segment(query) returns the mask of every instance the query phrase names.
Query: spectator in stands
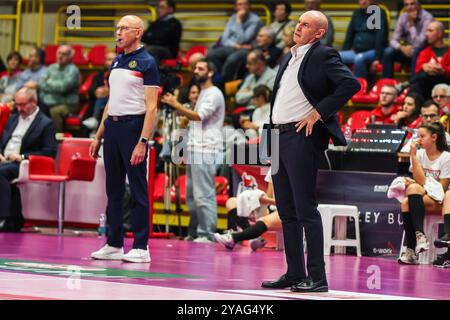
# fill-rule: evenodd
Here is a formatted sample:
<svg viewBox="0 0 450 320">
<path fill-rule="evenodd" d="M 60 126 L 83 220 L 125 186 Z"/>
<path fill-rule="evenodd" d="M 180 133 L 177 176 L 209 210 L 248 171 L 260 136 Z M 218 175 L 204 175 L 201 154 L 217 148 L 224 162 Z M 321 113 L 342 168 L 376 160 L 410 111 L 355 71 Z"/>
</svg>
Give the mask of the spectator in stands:
<svg viewBox="0 0 450 320">
<path fill-rule="evenodd" d="M 420 118 L 421 108 L 424 103 L 423 97 L 417 93 L 411 92 L 406 95 L 401 111 L 400 109 L 394 117 L 394 122 L 401 128 L 408 127 L 406 128 L 415 129 L 419 127 L 422 121 L 421 116 Z"/>
<path fill-rule="evenodd" d="M 202 89 L 194 110 L 185 107 L 179 103 L 174 95 L 166 92 L 161 101 L 170 105 L 180 114 L 184 115 L 191 121 L 189 129 L 186 157 L 186 173 L 187 177 L 186 188 L 186 201 L 189 209 L 190 217 L 187 240 L 203 243 L 210 243 L 214 241 L 214 234 L 217 222 L 217 208 L 215 188 L 215 180 L 216 166 L 222 159 L 221 151 L 223 147 L 222 140 L 222 132 L 225 110 L 225 101 L 222 92 L 212 84 L 212 80 L 215 70 L 215 65 L 211 61 L 201 60 L 197 64 L 193 74 Z"/>
<path fill-rule="evenodd" d="M 257 85 L 253 90 L 253 104 L 256 108 L 252 115 L 251 121 L 248 117 L 241 118 L 240 123 L 242 129 L 247 130 L 251 130 L 255 131 L 256 136 L 260 136 L 262 131 L 263 125 L 270 122 L 269 116 L 270 114 L 270 104 L 272 92 L 270 88 L 265 85 Z M 250 132 L 245 134 L 250 137 Z"/>
<path fill-rule="evenodd" d="M 97 128 L 98 124 L 102 117 L 104 109 L 108 101 L 109 93 L 108 79 L 111 66 L 116 56 L 116 52 L 108 52 L 105 57 L 104 70 L 97 72 L 93 79 L 88 93 L 89 95 L 89 108 L 93 111 L 92 116 L 83 121 L 83 125 L 84 125 L 89 129 L 93 130 Z"/>
<path fill-rule="evenodd" d="M 384 85 L 380 93 L 379 102 L 377 106 L 372 110 L 370 118 L 367 119 L 368 123 L 381 124 L 395 124 L 395 117 L 398 112 L 401 108 L 395 103 L 398 94 L 397 90 L 394 86 Z"/>
<path fill-rule="evenodd" d="M 217 242 L 225 246 L 226 249 L 232 250 L 237 243 L 246 240 L 251 240 L 250 245 L 253 251 L 254 251 L 265 246 L 266 242 L 260 236 L 268 230 L 282 230 L 281 220 L 276 209 L 272 182 L 270 172 L 265 176 L 265 181 L 269 183 L 265 194 L 262 194 L 259 198 L 259 202 L 261 206 L 259 210 L 265 210 L 262 217 L 258 218 L 256 222 L 251 227 L 247 218 L 238 216 L 238 201 L 236 197 L 233 197 L 228 200 L 226 204 L 228 220 L 228 226 L 229 230 L 224 234 L 215 233 L 214 236 Z M 238 229 L 244 229 L 241 231 Z"/>
<path fill-rule="evenodd" d="M 176 9 L 176 4 L 174 0 L 159 0 L 157 8 L 158 14 L 158 18 L 155 22 L 150 23 L 142 38 L 143 43 L 147 44 L 146 48 L 153 57 L 158 61 L 165 59 L 177 59 L 182 32 L 182 26 L 179 20 L 174 17 L 174 13 Z"/>
<path fill-rule="evenodd" d="M 426 41 L 426 29 L 429 24 L 434 18 L 429 12 L 421 8 L 419 0 L 404 0 L 405 12 L 398 18 L 396 27 L 388 48 L 385 49 L 383 57 L 383 69 L 382 76 L 385 78 L 393 78 L 394 74 L 394 62 L 400 62 L 405 65 L 410 65 L 411 77 L 414 75 L 416 62 L 418 56 Z"/>
<path fill-rule="evenodd" d="M 249 0 L 235 0 L 235 9 L 236 13 L 232 15 L 228 21 L 219 43 L 216 47 L 209 50 L 207 57 L 215 64 L 222 76 L 224 82 L 232 81 L 235 77 L 236 67 L 234 67 L 240 63 L 241 55 L 240 50 L 250 50 L 253 42 L 262 23 L 257 14 L 250 12 L 250 4 Z"/>
<path fill-rule="evenodd" d="M 372 69 L 382 60 L 384 51 L 387 45 L 388 37 L 388 24 L 385 10 L 380 9 L 380 28 L 370 29 L 371 25 L 370 19 L 372 14 L 367 12 L 367 8 L 374 4 L 374 0 L 359 0 L 359 4 L 360 8 L 354 11 L 353 15 L 347 30 L 344 43 L 340 54 L 343 62 L 348 65 L 354 64 L 354 73 L 356 77 L 367 78 L 369 68 Z"/>
<path fill-rule="evenodd" d="M 79 97 L 80 75 L 78 68 L 72 62 L 74 51 L 69 45 L 62 45 L 57 50 L 57 62 L 48 66 L 40 80 L 38 85 L 43 95 L 43 102 L 48 106 L 50 115 L 55 124 L 57 132 L 62 132 L 64 127 L 64 119 L 69 114 L 79 112 Z"/>
<path fill-rule="evenodd" d="M 291 5 L 289 1 L 285 1 L 276 1 L 274 5 L 274 11 L 273 13 L 274 17 L 274 21 L 270 24 L 269 28 L 275 36 L 275 45 L 282 50 L 284 46 L 282 33 L 286 26 L 290 25 L 295 29 L 296 22 L 289 19 L 290 14 L 292 10 Z"/>
<path fill-rule="evenodd" d="M 426 32 L 427 41 L 429 45 L 421 51 L 417 60 L 414 77 L 411 78 L 411 86 L 410 90 L 421 93 L 425 97 L 430 97 L 434 86 L 440 83 L 450 83 L 450 49 L 444 42 L 445 30 L 444 25 L 438 21 L 433 21 L 428 26 Z"/>
<path fill-rule="evenodd" d="M 38 90 L 38 84 L 46 69 L 45 64 L 44 66 L 45 60 L 45 52 L 41 49 L 35 46 L 31 48 L 28 58 L 28 68 L 23 71 L 19 76 L 18 81 L 16 85 L 16 91 L 23 87 L 34 89 Z"/>
<path fill-rule="evenodd" d="M 253 49 L 247 56 L 247 64 L 248 74 L 240 88 L 236 94 L 236 103 L 242 106 L 246 106 L 250 105 L 251 100 L 253 97 L 253 90 L 256 86 L 261 85 L 265 85 L 271 89 L 272 89 L 275 81 L 276 73 L 274 70 L 267 66 L 267 64 L 264 53 L 258 49 Z"/>
<path fill-rule="evenodd" d="M 425 213 L 437 213 L 442 211 L 442 206 L 437 200 L 427 193 L 424 187 L 428 179 L 433 179 L 439 182 L 442 186 L 443 190 L 447 190 L 450 182 L 450 155 L 446 141 L 444 127 L 439 123 L 434 123 L 430 124 L 422 124 L 419 128 L 418 138 L 412 142 L 410 150 L 411 160 L 410 170 L 412 173 L 414 181 L 406 183 L 406 193 L 407 197 L 402 201 L 401 206 L 407 249 L 397 261 L 401 264 L 417 264 L 417 255 L 421 252 L 425 251 L 429 249 L 429 243 L 425 235 L 423 226 Z"/>
<path fill-rule="evenodd" d="M 440 118 L 440 111 L 439 104 L 436 103 L 432 100 L 427 100 L 423 105 L 421 109 L 421 114 L 422 124 L 428 124 L 432 123 L 439 122 Z M 447 145 L 450 145 L 450 134 L 447 132 L 445 133 L 446 137 Z"/>
<path fill-rule="evenodd" d="M 283 52 L 283 56 L 292 52 L 290 50 L 295 44 L 293 37 L 294 37 L 295 26 L 287 25 L 283 30 L 283 45 L 284 43 Z M 282 60 L 283 58 L 279 59 Z"/>
<path fill-rule="evenodd" d="M 0 143 L 0 231 L 19 231 L 23 225 L 23 218 L 20 207 L 20 195 L 17 187 L 10 182 L 18 177 L 20 162 L 26 159 L 31 155 L 39 155 L 55 157 L 57 149 L 57 143 L 55 137 L 55 128 L 53 122 L 39 110 L 37 103 L 37 95 L 36 90 L 25 87 L 16 92 L 14 100 L 18 112 L 10 117 Z"/>
<path fill-rule="evenodd" d="M 19 52 L 15 51 L 7 55 L 7 68 L 4 72 L 0 73 L 0 103 L 4 103 L 11 102 L 13 98 L 16 91 L 16 87 L 21 71 L 20 67 L 22 62 L 22 58 Z"/>
<path fill-rule="evenodd" d="M 326 34 L 320 41 L 324 45 L 332 47 L 333 46 L 334 38 L 334 26 L 332 20 L 329 16 L 324 13 L 327 19 L 328 23 L 328 30 Z M 304 4 L 305 12 L 308 11 L 314 10 L 318 11 L 322 11 L 321 8 L 321 0 L 304 0 Z"/>
<path fill-rule="evenodd" d="M 443 113 L 449 115 L 450 115 L 450 85 L 445 83 L 441 83 L 436 85 L 435 85 L 432 90 L 431 96 L 434 102 L 439 106 L 441 110 L 441 114 Z"/>
<path fill-rule="evenodd" d="M 274 68 L 279 62 L 282 53 L 282 49 L 276 46 L 275 41 L 274 43 L 275 38 L 275 34 L 267 27 L 262 27 L 259 31 L 256 40 L 256 44 L 257 44 L 256 48 L 262 50 L 266 58 L 267 64 L 269 67 Z"/>
<path fill-rule="evenodd" d="M 196 104 L 201 90 L 200 85 L 194 82 L 188 88 L 187 101 L 180 100 L 183 104 L 184 107 L 189 109 L 194 110 Z M 177 118 L 179 126 L 179 127 L 183 129 L 188 127 L 189 120 L 186 116 L 179 115 Z"/>
</svg>

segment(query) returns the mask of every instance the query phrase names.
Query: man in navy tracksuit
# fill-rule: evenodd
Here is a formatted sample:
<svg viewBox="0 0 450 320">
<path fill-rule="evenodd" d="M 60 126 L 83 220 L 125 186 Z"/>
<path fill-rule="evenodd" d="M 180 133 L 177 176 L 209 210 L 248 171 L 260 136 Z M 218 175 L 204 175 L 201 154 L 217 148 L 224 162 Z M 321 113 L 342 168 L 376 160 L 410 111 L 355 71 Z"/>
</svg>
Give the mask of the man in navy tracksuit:
<svg viewBox="0 0 450 320">
<path fill-rule="evenodd" d="M 123 49 L 122 53 L 118 55 L 112 64 L 109 79 L 110 93 L 108 103 L 105 108 L 102 120 L 90 149 L 90 154 L 94 157 L 98 157 L 102 137 L 104 140 L 104 159 L 106 174 L 106 190 L 108 198 L 108 240 L 106 246 L 91 254 L 91 258 L 105 260 L 123 260 L 127 262 L 150 262 L 150 256 L 148 248 L 149 224 L 149 203 L 147 187 L 146 173 L 147 143 L 150 137 L 157 115 L 157 101 L 159 85 L 159 70 L 154 58 L 145 50 L 140 41 L 144 30 L 142 21 L 138 16 L 129 16 L 122 17 L 116 28 L 116 39 L 117 47 Z M 132 208 L 132 228 L 134 235 L 133 249 L 125 255 L 123 249 L 123 198 L 125 187 L 125 175 L 130 182 L 131 197 L 134 204 Z"/>
</svg>

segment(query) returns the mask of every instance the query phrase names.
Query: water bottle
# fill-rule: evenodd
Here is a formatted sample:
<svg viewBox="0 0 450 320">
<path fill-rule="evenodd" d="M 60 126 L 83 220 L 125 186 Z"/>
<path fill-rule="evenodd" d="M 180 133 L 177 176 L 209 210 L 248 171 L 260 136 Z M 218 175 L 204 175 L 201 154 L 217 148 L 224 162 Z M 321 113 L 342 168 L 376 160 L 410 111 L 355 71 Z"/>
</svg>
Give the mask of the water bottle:
<svg viewBox="0 0 450 320">
<path fill-rule="evenodd" d="M 98 233 L 100 237 L 104 236 L 106 233 L 106 217 L 105 213 L 101 213 L 100 215 L 99 222 Z"/>
<path fill-rule="evenodd" d="M 351 128 L 348 126 L 345 127 L 344 136 L 347 144 L 347 148 L 351 141 L 352 133 Z"/>
</svg>

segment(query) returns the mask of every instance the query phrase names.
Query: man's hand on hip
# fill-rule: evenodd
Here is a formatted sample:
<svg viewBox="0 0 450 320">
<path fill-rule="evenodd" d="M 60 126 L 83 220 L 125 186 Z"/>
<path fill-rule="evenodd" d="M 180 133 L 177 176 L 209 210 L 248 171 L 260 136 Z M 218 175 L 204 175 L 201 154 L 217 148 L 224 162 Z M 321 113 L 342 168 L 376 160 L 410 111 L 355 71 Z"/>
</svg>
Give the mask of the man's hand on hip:
<svg viewBox="0 0 450 320">
<path fill-rule="evenodd" d="M 146 144 L 139 142 L 138 142 L 133 151 L 132 156 L 130 161 L 131 165 L 137 165 L 143 162 L 145 158 L 146 150 Z"/>
<path fill-rule="evenodd" d="M 296 132 L 299 133 L 306 125 L 306 136 L 308 136 L 312 134 L 313 127 L 316 122 L 321 119 L 321 115 L 314 109 L 312 113 L 306 118 L 305 119 L 300 121 L 295 125 L 297 128 Z"/>
</svg>

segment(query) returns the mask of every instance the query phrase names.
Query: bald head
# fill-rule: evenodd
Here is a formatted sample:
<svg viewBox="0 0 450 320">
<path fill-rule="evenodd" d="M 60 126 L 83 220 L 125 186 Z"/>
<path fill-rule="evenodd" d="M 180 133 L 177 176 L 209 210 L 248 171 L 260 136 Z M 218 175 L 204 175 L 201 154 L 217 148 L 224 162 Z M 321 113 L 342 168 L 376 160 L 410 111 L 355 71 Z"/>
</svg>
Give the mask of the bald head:
<svg viewBox="0 0 450 320">
<path fill-rule="evenodd" d="M 438 21 L 433 21 L 428 24 L 426 31 L 426 35 L 428 44 L 439 47 L 443 45 L 444 45 L 445 29 L 445 28 L 442 22 Z"/>
<path fill-rule="evenodd" d="M 197 53 L 192 54 L 189 59 L 188 64 L 191 70 L 194 70 L 195 66 L 197 62 L 205 57 L 202 53 L 198 52 L 195 52 Z"/>
<path fill-rule="evenodd" d="M 445 31 L 445 27 L 443 23 L 439 21 L 433 21 L 429 23 L 429 26 L 438 31 L 444 32 Z"/>
<path fill-rule="evenodd" d="M 328 30 L 328 22 L 327 18 L 322 12 L 315 10 L 311 10 L 306 12 L 301 16 L 311 16 L 311 17 L 315 22 L 318 29 L 323 29 L 326 31 L 325 32 L 324 36 Z"/>
<path fill-rule="evenodd" d="M 314 10 L 310 10 L 301 15 L 295 29 L 294 36 L 294 42 L 300 46 L 313 43 L 319 41 L 324 37 L 327 32 L 328 28 L 328 22 L 326 16 L 322 12 Z"/>
<path fill-rule="evenodd" d="M 142 20 L 142 19 L 135 15 L 127 15 L 123 17 L 122 17 L 119 22 L 119 25 L 123 25 L 121 24 L 126 22 L 127 26 L 134 28 L 144 29 L 144 24 Z"/>
</svg>

